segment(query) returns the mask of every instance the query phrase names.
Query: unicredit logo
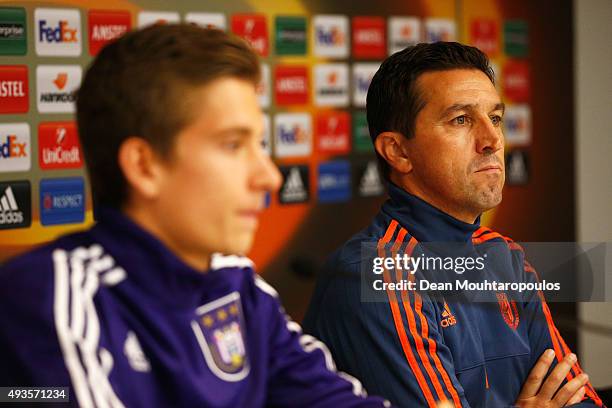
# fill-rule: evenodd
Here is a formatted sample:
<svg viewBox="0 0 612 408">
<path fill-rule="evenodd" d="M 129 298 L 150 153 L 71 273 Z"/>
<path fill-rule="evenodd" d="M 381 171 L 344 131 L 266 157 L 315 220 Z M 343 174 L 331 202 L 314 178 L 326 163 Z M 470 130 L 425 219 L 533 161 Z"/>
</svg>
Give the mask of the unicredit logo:
<svg viewBox="0 0 612 408">
<path fill-rule="evenodd" d="M 8 135 L 5 143 L 0 143 L 0 158 L 14 158 L 25 157 L 27 156 L 26 147 L 26 143 L 18 143 L 16 135 Z"/>
<path fill-rule="evenodd" d="M 76 28 L 70 28 L 69 23 L 65 20 L 60 20 L 57 26 L 53 27 L 47 24 L 47 20 L 44 19 L 39 21 L 39 42 L 60 43 L 75 43 L 78 41 Z"/>
</svg>

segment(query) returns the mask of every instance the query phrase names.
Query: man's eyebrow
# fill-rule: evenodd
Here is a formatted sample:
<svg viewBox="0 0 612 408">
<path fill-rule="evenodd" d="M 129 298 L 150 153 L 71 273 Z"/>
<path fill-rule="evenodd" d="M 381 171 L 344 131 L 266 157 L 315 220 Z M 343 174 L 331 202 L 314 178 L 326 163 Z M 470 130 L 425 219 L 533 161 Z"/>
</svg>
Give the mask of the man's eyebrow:
<svg viewBox="0 0 612 408">
<path fill-rule="evenodd" d="M 454 104 L 442 111 L 441 117 L 445 117 L 449 115 L 454 112 L 458 111 L 469 110 L 473 109 L 475 105 L 473 104 Z"/>
<path fill-rule="evenodd" d="M 251 129 L 247 127 L 235 126 L 237 127 L 233 127 L 225 129 L 224 129 L 216 133 L 217 137 L 232 136 L 236 135 L 238 136 L 245 137 L 250 135 L 251 133 Z"/>
<path fill-rule="evenodd" d="M 465 104 L 457 103 L 459 104 L 454 104 L 449 107 L 443 111 L 441 117 L 445 117 L 449 115 L 454 112 L 468 110 L 472 110 L 476 108 L 477 104 Z M 501 102 L 495 105 L 492 111 L 500 110 L 505 113 L 505 104 Z"/>
<path fill-rule="evenodd" d="M 505 111 L 505 103 L 501 102 L 501 103 L 496 104 L 493 110 L 493 111 L 500 110 L 501 110 L 503 114 Z"/>
</svg>

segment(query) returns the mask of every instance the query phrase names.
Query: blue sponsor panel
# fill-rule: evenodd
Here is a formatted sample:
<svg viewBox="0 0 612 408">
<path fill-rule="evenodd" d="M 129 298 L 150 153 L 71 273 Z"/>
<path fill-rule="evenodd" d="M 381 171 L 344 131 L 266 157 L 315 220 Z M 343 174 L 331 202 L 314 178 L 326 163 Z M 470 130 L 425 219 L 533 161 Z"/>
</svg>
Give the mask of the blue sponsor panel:
<svg viewBox="0 0 612 408">
<path fill-rule="evenodd" d="M 350 163 L 344 159 L 336 161 L 321 163 L 318 168 L 318 201 L 323 203 L 344 202 L 350 200 L 351 196 L 351 180 Z"/>
<path fill-rule="evenodd" d="M 40 219 L 42 225 L 53 225 L 75 223 L 80 223 L 84 222 L 85 212 L 85 199 L 84 182 L 83 178 L 77 177 L 73 178 L 51 179 L 43 179 L 40 184 Z"/>
</svg>

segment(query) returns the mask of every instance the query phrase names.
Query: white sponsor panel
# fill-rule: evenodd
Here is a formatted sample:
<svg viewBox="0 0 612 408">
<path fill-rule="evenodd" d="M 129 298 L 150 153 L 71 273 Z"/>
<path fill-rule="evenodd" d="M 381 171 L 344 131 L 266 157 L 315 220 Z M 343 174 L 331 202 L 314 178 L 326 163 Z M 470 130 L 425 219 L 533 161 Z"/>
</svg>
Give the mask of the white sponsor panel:
<svg viewBox="0 0 612 408">
<path fill-rule="evenodd" d="M 36 70 L 37 84 L 37 108 L 40 113 L 75 113 L 75 106 L 76 92 L 80 86 L 82 77 L 82 68 L 78 65 L 39 65 Z"/>
<path fill-rule="evenodd" d="M 425 20 L 425 42 L 452 41 L 456 41 L 456 32 L 455 23 L 452 19 L 436 18 L 429 18 Z"/>
<path fill-rule="evenodd" d="M 347 16 L 339 15 L 314 15 L 313 20 L 314 55 L 322 57 L 343 58 L 347 58 L 349 54 L 349 21 Z"/>
<path fill-rule="evenodd" d="M 268 114 L 263 113 L 263 149 L 269 157 L 271 154 L 271 127 L 270 118 L 269 114 Z"/>
<path fill-rule="evenodd" d="M 180 23 L 180 16 L 178 12 L 169 12 L 145 11 L 141 11 L 138 15 L 138 27 L 141 28 L 146 26 L 155 24 L 174 23 Z"/>
<path fill-rule="evenodd" d="M 388 52 L 391 54 L 402 50 L 409 46 L 411 46 L 421 42 L 421 23 L 418 17 L 409 17 L 393 16 L 389 18 L 388 27 Z"/>
<path fill-rule="evenodd" d="M 344 107 L 349 104 L 349 72 L 347 64 L 318 64 L 314 66 L 315 86 L 315 105 L 322 106 Z"/>
<path fill-rule="evenodd" d="M 511 145 L 526 145 L 531 143 L 531 111 L 529 105 L 523 104 L 507 105 L 504 115 L 504 133 L 506 144 Z"/>
<path fill-rule="evenodd" d="M 367 91 L 372 78 L 380 66 L 380 63 L 357 63 L 353 65 L 353 104 L 357 107 L 365 107 L 366 105 Z"/>
<path fill-rule="evenodd" d="M 78 9 L 35 8 L 34 17 L 35 44 L 36 54 L 40 56 L 80 56 L 82 49 L 82 34 L 80 13 Z"/>
<path fill-rule="evenodd" d="M 269 65 L 265 63 L 260 63 L 261 71 L 261 82 L 258 84 L 256 89 L 260 106 L 265 109 L 269 107 L 271 102 L 271 82 L 270 75 L 271 77 L 270 69 Z"/>
<path fill-rule="evenodd" d="M 274 129 L 275 139 L 274 144 L 275 152 L 275 156 L 280 158 L 285 157 L 294 157 L 309 156 L 312 151 L 312 126 L 310 114 L 304 113 L 282 113 L 276 115 L 274 119 Z"/>
<path fill-rule="evenodd" d="M 203 27 L 210 28 L 216 28 L 225 31 L 227 27 L 226 16 L 222 13 L 208 13 L 192 12 L 188 12 L 185 16 L 185 22 L 196 24 Z"/>
<path fill-rule="evenodd" d="M 5 124 L 0 124 L 0 173 L 9 172 L 29 171 L 31 168 L 31 147 L 30 128 L 28 123 L 7 123 Z"/>
</svg>

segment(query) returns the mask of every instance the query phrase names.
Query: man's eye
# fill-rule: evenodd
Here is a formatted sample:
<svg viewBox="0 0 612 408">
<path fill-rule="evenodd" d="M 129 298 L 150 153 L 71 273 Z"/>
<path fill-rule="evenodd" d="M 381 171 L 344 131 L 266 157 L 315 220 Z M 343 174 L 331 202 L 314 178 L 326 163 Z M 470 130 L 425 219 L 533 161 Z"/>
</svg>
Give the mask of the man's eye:
<svg viewBox="0 0 612 408">
<path fill-rule="evenodd" d="M 228 140 L 223 143 L 223 147 L 226 149 L 231 150 L 238 150 L 241 146 L 241 142 L 238 140 Z"/>
<path fill-rule="evenodd" d="M 491 119 L 492 123 L 496 126 L 498 126 L 503 122 L 503 118 L 502 117 L 498 115 L 495 115 L 491 117 Z"/>
<path fill-rule="evenodd" d="M 462 115 L 453 119 L 454 124 L 463 125 L 467 123 L 468 119 L 466 116 L 467 115 Z"/>
</svg>

